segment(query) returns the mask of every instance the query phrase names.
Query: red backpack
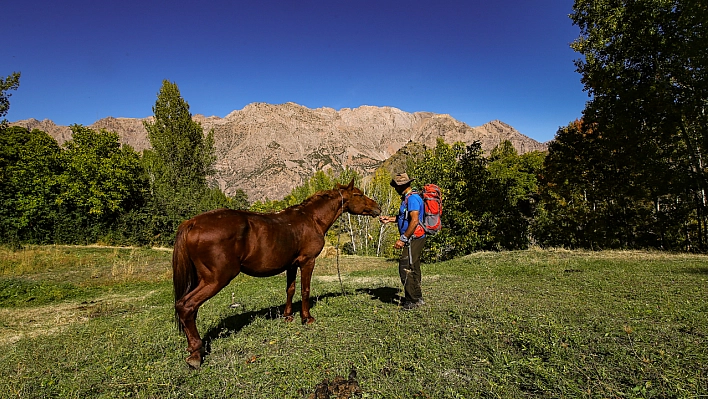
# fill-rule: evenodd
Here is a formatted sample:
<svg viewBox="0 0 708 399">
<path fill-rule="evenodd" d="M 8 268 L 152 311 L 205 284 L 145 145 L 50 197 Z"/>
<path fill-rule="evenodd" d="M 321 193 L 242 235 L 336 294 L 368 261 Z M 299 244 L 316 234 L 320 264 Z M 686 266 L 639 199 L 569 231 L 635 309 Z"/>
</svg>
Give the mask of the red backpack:
<svg viewBox="0 0 708 399">
<path fill-rule="evenodd" d="M 424 214 L 422 227 L 426 235 L 433 235 L 441 230 L 441 226 L 442 206 L 440 188 L 434 184 L 424 184 L 422 192 L 414 192 L 422 198 L 424 206 Z M 418 230 L 417 228 L 415 236 L 422 236 L 422 233 L 418 234 Z"/>
<path fill-rule="evenodd" d="M 420 194 L 424 203 L 424 217 L 423 224 L 426 234 L 434 235 L 441 230 L 442 206 L 440 188 L 434 184 L 426 184 Z"/>
</svg>

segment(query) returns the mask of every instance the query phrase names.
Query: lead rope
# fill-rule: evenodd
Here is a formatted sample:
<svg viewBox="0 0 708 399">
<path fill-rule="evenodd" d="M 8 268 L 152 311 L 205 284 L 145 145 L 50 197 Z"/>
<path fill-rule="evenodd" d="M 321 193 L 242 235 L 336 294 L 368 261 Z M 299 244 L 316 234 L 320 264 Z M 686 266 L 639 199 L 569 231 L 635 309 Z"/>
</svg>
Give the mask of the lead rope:
<svg viewBox="0 0 708 399">
<path fill-rule="evenodd" d="M 340 236 L 339 231 L 337 235 L 336 256 L 336 263 L 341 292 L 344 297 L 348 300 L 351 305 L 361 313 L 360 309 L 352 300 L 346 292 L 344 288 L 340 270 L 340 253 L 339 249 L 340 243 Z M 341 190 L 338 190 L 341 198 L 342 212 L 342 216 L 344 212 L 344 200 L 342 195 Z M 341 230 L 341 217 L 339 220 L 339 230 Z"/>
<path fill-rule="evenodd" d="M 339 230 L 337 235 L 336 256 L 336 264 L 338 273 L 338 277 L 342 294 L 345 296 L 347 296 L 343 286 L 340 269 L 340 252 L 339 248 L 340 244 L 341 228 L 341 217 L 344 212 L 344 201 L 343 196 L 340 189 L 338 190 L 341 200 L 342 212 L 339 219 Z"/>
</svg>

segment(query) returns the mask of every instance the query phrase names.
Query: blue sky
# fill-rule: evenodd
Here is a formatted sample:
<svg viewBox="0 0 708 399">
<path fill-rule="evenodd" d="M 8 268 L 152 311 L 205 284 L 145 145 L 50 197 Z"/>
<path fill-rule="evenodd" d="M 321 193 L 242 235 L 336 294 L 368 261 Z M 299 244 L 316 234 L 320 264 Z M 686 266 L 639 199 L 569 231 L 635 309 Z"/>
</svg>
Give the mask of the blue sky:
<svg viewBox="0 0 708 399">
<path fill-rule="evenodd" d="M 293 102 L 309 107 L 354 108 L 362 105 L 391 106 L 409 112 L 424 111 L 447 114 L 474 127 L 496 119 L 508 123 L 527 136 L 543 142 L 552 139 L 558 128 L 580 117 L 587 98 L 572 60 L 579 58 L 568 46 L 580 33 L 568 17 L 572 7 L 572 0 L 346 1 L 165 1 L 44 1 L 26 0 L 4 3 L 0 37 L 0 76 L 21 71 L 20 88 L 12 94 L 8 120 L 49 119 L 62 126 L 76 123 L 88 125 L 103 117 L 143 117 L 152 115 L 152 108 L 164 78 L 176 83 L 193 114 L 224 116 L 253 102 L 281 103 Z"/>
</svg>

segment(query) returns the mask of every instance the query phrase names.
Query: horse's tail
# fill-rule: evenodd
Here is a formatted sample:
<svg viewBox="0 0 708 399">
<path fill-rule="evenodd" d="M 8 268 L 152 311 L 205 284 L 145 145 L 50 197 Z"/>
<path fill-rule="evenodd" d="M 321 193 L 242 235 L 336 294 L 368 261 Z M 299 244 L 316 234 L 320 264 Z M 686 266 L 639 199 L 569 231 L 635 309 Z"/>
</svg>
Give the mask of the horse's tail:
<svg viewBox="0 0 708 399">
<path fill-rule="evenodd" d="M 198 285 L 198 278 L 194 264 L 189 256 L 186 246 L 186 239 L 189 232 L 195 224 L 192 220 L 188 220 L 180 224 L 177 233 L 174 245 L 172 262 L 175 310 L 175 320 L 178 328 L 182 333 L 184 326 L 180 323 L 176 306 L 177 302 L 191 292 Z"/>
</svg>

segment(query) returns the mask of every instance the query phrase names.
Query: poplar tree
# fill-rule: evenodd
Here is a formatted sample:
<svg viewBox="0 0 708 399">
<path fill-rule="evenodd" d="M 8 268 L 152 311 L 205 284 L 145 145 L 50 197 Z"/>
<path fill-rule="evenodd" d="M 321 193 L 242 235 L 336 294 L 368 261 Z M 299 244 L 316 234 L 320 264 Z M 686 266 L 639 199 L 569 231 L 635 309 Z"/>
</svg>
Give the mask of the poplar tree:
<svg viewBox="0 0 708 399">
<path fill-rule="evenodd" d="M 208 184 L 208 179 L 214 172 L 213 165 L 215 161 L 213 130 L 205 136 L 201 124 L 193 120 L 187 103 L 182 97 L 176 83 L 164 80 L 153 109 L 154 120 L 144 122 L 152 149 L 144 151 L 144 162 L 149 176 L 153 202 L 153 222 L 157 241 L 161 244 L 171 244 L 177 227 L 182 221 L 191 217 L 204 210 L 201 205 L 203 201 L 214 203 Z M 226 202 L 226 197 L 220 193 L 221 198 Z"/>
</svg>

